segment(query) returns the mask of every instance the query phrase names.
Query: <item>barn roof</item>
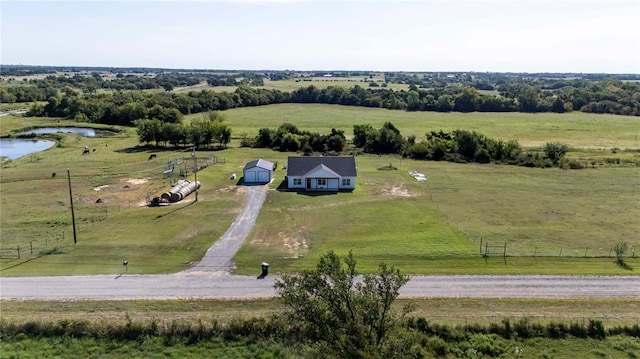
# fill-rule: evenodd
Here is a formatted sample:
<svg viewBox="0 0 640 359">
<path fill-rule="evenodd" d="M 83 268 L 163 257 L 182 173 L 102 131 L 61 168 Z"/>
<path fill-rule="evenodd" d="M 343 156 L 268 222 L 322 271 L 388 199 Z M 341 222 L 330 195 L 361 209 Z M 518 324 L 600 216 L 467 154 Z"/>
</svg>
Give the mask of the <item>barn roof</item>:
<svg viewBox="0 0 640 359">
<path fill-rule="evenodd" d="M 357 176 L 355 157 L 310 157 L 307 156 L 303 157 L 289 157 L 287 167 L 287 176 L 303 176 L 321 165 L 323 165 L 343 177 L 353 177 Z"/>
<path fill-rule="evenodd" d="M 271 162 L 263 159 L 259 159 L 247 163 L 242 170 L 246 170 L 252 168 L 257 167 L 271 171 L 273 170 L 274 164 Z"/>
</svg>

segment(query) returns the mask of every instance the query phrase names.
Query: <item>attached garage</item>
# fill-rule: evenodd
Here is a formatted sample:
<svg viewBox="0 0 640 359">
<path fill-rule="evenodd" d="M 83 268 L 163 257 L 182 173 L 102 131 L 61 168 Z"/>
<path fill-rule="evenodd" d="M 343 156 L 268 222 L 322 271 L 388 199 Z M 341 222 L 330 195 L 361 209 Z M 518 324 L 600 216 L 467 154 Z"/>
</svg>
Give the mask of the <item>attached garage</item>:
<svg viewBox="0 0 640 359">
<path fill-rule="evenodd" d="M 243 170 L 243 183 L 267 183 L 271 182 L 274 165 L 272 162 L 261 159 L 257 159 L 246 164 Z"/>
</svg>

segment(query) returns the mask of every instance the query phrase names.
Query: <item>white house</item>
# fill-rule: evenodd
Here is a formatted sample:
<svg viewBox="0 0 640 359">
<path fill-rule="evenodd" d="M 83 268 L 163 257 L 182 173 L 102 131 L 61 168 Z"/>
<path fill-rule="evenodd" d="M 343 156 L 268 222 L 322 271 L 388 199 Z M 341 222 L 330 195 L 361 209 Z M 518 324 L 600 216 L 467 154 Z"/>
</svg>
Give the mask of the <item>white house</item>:
<svg viewBox="0 0 640 359">
<path fill-rule="evenodd" d="M 311 191 L 329 191 L 354 190 L 357 174 L 355 157 L 289 157 L 287 165 L 287 183 L 289 189 L 299 189 Z"/>
<path fill-rule="evenodd" d="M 271 181 L 273 173 L 274 165 L 272 162 L 263 159 L 259 159 L 247 163 L 244 167 L 243 172 L 243 183 L 268 183 Z"/>
</svg>

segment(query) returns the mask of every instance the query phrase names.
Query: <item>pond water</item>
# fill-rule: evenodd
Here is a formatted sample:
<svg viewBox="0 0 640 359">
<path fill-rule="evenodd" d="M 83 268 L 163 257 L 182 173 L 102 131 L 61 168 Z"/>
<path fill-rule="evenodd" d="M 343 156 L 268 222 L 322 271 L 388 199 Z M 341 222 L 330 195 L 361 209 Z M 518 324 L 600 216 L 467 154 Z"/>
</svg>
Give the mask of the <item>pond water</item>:
<svg viewBox="0 0 640 359">
<path fill-rule="evenodd" d="M 19 139 L 4 139 L 0 140 L 0 156 L 4 159 L 16 159 L 24 156 L 30 154 L 46 150 L 54 145 L 56 141 L 33 139 Z M 41 134 L 70 133 L 77 134 L 86 137 L 95 137 L 108 136 L 114 133 L 106 130 L 97 130 L 92 128 L 70 127 L 42 127 L 19 133 L 18 135 Z"/>
<path fill-rule="evenodd" d="M 43 151 L 55 145 L 56 141 L 36 139 L 2 139 L 0 142 L 0 156 L 4 159 L 17 159 L 26 155 L 38 152 Z"/>
<path fill-rule="evenodd" d="M 86 137 L 97 137 L 97 132 L 95 129 L 91 128 L 67 127 L 41 127 L 43 128 L 38 128 L 26 131 L 19 134 L 44 134 L 67 133 L 71 133 L 80 135 Z"/>
</svg>

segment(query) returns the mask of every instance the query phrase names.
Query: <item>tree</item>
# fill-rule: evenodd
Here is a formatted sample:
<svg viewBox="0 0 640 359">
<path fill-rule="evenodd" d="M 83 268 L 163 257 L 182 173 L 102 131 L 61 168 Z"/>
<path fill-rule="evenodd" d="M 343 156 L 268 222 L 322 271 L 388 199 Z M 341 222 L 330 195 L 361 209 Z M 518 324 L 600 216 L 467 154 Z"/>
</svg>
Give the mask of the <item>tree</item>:
<svg viewBox="0 0 640 359">
<path fill-rule="evenodd" d="M 475 111 L 480 100 L 480 95 L 477 90 L 473 87 L 467 87 L 455 98 L 454 105 L 454 110 L 462 112 L 471 112 Z"/>
<path fill-rule="evenodd" d="M 517 98 L 519 105 L 519 110 L 522 112 L 536 112 L 539 96 L 537 91 L 535 87 L 531 86 L 525 86 L 520 92 Z"/>
<path fill-rule="evenodd" d="M 388 353 L 384 350 L 394 350 L 384 343 L 388 340 L 392 331 L 398 327 L 399 320 L 411 310 L 411 305 L 406 305 L 400 313 L 393 311 L 391 306 L 399 294 L 399 289 L 408 282 L 409 277 L 401 274 L 399 270 L 381 263 L 376 274 L 365 275 L 361 281 L 356 271 L 356 262 L 351 252 L 343 260 L 331 250 L 320 257 L 315 270 L 305 270 L 299 274 L 286 274 L 276 282 L 275 287 L 281 299 L 290 310 L 287 314 L 292 320 L 301 322 L 309 331 L 311 337 L 325 344 L 339 357 L 352 358 L 398 356 L 397 352 Z"/>
</svg>

